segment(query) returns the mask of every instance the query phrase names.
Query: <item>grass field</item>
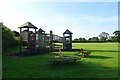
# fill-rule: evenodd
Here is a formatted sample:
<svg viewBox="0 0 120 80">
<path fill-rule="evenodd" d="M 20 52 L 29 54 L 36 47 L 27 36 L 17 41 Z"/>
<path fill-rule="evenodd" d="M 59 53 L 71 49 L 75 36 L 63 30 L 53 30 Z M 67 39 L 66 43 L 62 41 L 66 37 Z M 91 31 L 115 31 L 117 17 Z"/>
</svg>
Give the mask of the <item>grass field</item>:
<svg viewBox="0 0 120 80">
<path fill-rule="evenodd" d="M 50 58 L 56 56 L 54 55 L 59 53 L 57 52 L 52 52 L 47 54 L 31 56 L 27 57 L 23 57 L 7 56 L 3 55 L 3 78 L 39 78 L 117 78 L 118 76 L 118 43 L 73 43 L 73 49 L 78 49 L 83 48 L 91 53 L 92 54 L 88 57 L 83 57 L 81 61 L 77 61 L 77 63 L 75 64 L 59 64 L 53 65 L 48 62 L 48 61 Z M 78 53 L 76 52 L 63 52 L 64 55 L 74 56 L 75 53 Z"/>
</svg>

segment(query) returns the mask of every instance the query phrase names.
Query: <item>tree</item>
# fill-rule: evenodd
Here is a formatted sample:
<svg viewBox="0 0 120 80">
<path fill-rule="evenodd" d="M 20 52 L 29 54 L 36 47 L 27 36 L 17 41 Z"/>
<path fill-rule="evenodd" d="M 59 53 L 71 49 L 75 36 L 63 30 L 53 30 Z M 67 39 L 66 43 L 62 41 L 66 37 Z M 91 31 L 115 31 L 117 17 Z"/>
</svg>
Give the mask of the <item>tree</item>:
<svg viewBox="0 0 120 80">
<path fill-rule="evenodd" d="M 83 37 L 82 39 L 80 36 L 79 41 L 83 41 Z"/>
<path fill-rule="evenodd" d="M 92 36 L 91 41 L 99 41 L 99 38 L 97 37 L 93 37 Z"/>
<path fill-rule="evenodd" d="M 117 30 L 112 33 L 115 34 L 116 37 L 120 36 L 120 30 Z"/>
<path fill-rule="evenodd" d="M 81 38 L 80 36 L 79 41 L 86 41 L 86 39 L 85 38 Z"/>
<path fill-rule="evenodd" d="M 86 41 L 86 39 L 84 38 L 81 40 Z"/>
<path fill-rule="evenodd" d="M 74 41 L 78 41 L 80 39 L 75 38 L 77 39 L 74 39 Z"/>
<path fill-rule="evenodd" d="M 116 36 L 111 36 L 108 40 L 107 38 L 107 42 L 112 42 L 117 41 L 115 37 Z"/>
<path fill-rule="evenodd" d="M 89 38 L 88 41 L 91 41 L 92 39 L 93 38 Z"/>
<path fill-rule="evenodd" d="M 4 23 L 0 23 L 0 28 L 2 28 L 2 44 L 3 54 L 5 50 L 6 51 L 8 48 L 13 47 L 18 45 L 18 41 L 15 40 L 13 31 L 8 28 L 4 25 L 2 24 Z"/>
<path fill-rule="evenodd" d="M 14 32 L 13 30 L 14 36 L 19 37 L 20 36 L 19 32 L 15 31 Z"/>
<path fill-rule="evenodd" d="M 105 32 L 102 32 L 102 34 L 101 32 L 99 36 L 101 41 L 107 41 L 105 40 L 109 38 L 109 34 Z"/>
<path fill-rule="evenodd" d="M 120 30 L 117 30 L 112 33 L 115 35 L 115 40 L 120 42 Z"/>
</svg>

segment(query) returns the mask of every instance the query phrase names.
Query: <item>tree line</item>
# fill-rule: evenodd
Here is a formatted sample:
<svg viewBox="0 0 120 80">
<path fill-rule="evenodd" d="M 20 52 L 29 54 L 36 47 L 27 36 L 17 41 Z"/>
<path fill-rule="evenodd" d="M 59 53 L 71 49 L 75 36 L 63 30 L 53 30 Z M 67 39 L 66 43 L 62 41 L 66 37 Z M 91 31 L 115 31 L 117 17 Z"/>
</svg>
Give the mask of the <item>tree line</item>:
<svg viewBox="0 0 120 80">
<path fill-rule="evenodd" d="M 87 40 L 87 39 L 81 37 L 79 38 L 74 39 L 73 42 L 120 42 L 120 30 L 117 30 L 113 32 L 114 36 L 110 36 L 109 33 L 105 32 L 101 32 L 98 37 L 92 37 Z"/>
</svg>

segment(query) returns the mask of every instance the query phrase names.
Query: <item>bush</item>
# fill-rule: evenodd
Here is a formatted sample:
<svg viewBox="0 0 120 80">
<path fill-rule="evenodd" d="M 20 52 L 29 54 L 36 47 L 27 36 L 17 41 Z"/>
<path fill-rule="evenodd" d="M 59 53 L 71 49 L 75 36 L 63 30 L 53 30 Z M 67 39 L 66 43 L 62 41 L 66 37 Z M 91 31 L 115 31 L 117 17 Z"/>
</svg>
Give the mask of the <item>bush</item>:
<svg viewBox="0 0 120 80">
<path fill-rule="evenodd" d="M 2 28 L 2 50 L 4 54 L 5 50 L 6 52 L 8 48 L 18 46 L 19 42 L 19 37 L 15 37 L 13 31 L 8 28 L 1 23 L 0 24 L 0 28 Z"/>
</svg>

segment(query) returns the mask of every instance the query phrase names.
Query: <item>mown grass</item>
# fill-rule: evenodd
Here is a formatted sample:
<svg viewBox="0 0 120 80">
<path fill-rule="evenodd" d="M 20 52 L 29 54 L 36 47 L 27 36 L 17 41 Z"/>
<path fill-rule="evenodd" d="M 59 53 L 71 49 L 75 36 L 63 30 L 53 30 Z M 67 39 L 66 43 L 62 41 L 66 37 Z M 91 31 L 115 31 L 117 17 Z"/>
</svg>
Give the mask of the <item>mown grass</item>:
<svg viewBox="0 0 120 80">
<path fill-rule="evenodd" d="M 118 76 L 118 43 L 73 43 L 73 47 L 74 49 L 78 49 L 83 48 L 91 53 L 89 57 L 83 57 L 81 61 L 77 61 L 77 63 L 73 64 L 74 63 L 64 64 L 50 64 L 48 61 L 50 58 L 55 56 L 59 52 L 53 52 L 46 54 L 31 56 L 23 57 L 7 56 L 3 55 L 3 78 L 117 78 Z M 63 52 L 64 55 L 72 56 L 76 56 L 74 54 L 78 52 Z"/>
</svg>

